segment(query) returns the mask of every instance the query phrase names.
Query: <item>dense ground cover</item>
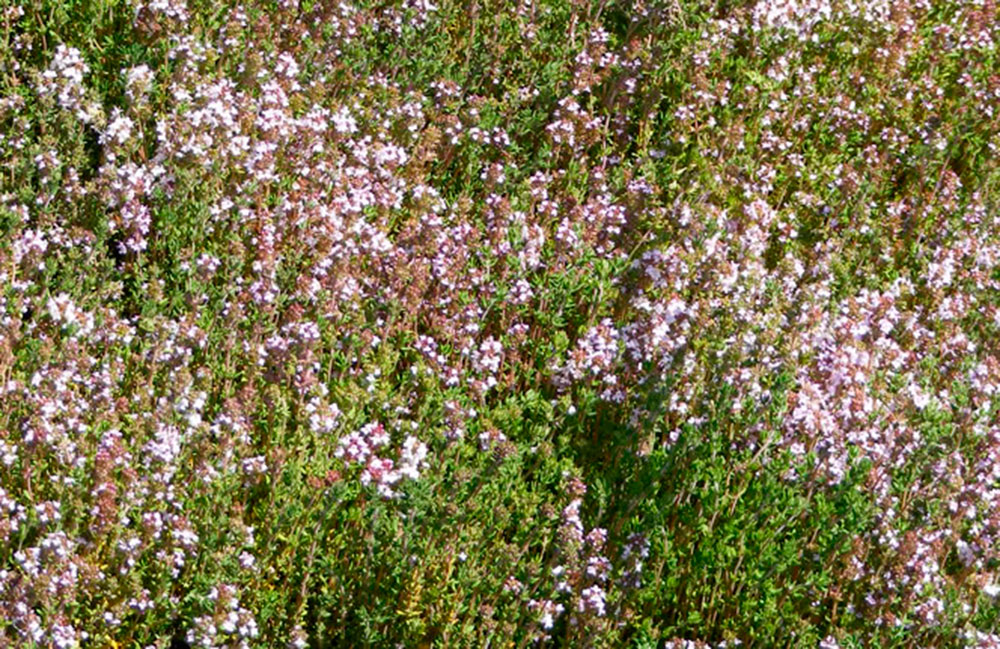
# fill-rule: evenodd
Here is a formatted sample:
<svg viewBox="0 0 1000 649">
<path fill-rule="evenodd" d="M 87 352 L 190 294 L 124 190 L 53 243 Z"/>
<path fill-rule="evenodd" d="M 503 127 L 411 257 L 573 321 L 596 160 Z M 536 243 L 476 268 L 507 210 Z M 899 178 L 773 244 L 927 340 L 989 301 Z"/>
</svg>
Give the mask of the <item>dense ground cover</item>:
<svg viewBox="0 0 1000 649">
<path fill-rule="evenodd" d="M 993 0 L 438 1 L 7 0 L 0 17 L 0 647 L 630 646 L 635 647 L 998 647 L 1000 604 L 1000 223 L 998 9 Z"/>
</svg>

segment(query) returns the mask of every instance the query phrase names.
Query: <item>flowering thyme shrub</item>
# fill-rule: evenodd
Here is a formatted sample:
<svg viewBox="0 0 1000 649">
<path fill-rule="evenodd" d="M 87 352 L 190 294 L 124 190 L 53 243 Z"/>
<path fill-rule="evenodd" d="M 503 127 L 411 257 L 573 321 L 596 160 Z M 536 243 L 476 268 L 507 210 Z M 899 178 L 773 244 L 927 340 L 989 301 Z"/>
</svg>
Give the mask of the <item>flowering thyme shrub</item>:
<svg viewBox="0 0 1000 649">
<path fill-rule="evenodd" d="M 1000 11 L 992 0 L 518 1 L 25 0 L 0 9 L 0 647 L 634 646 L 639 647 L 1000 647 L 1000 168 Z"/>
</svg>

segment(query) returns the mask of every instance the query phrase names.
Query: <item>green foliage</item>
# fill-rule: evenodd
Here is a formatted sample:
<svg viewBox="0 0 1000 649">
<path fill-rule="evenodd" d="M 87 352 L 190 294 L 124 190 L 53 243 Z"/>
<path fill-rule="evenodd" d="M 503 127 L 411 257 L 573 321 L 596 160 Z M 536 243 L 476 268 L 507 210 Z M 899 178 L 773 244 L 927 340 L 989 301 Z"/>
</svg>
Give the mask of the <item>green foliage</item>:
<svg viewBox="0 0 1000 649">
<path fill-rule="evenodd" d="M 992 524 L 965 490 L 992 455 L 999 406 L 970 376 L 997 377 L 996 255 L 972 251 L 995 228 L 997 123 L 980 109 L 996 88 L 996 48 L 943 48 L 945 29 L 980 19 L 960 2 L 893 7 L 884 23 L 847 12 L 809 25 L 807 39 L 788 26 L 752 25 L 754 2 L 441 2 L 430 12 L 418 2 L 323 2 L 171 3 L 184 17 L 125 0 L 37 0 L 0 7 L 0 385 L 0 456 L 0 494 L 18 505 L 0 511 L 0 578 L 1 644 L 54 647 L 53 625 L 71 625 L 81 646 L 164 647 L 224 618 L 228 585 L 240 592 L 232 608 L 252 615 L 258 646 L 287 646 L 306 635 L 310 646 L 470 646 L 660 647 L 677 638 L 751 647 L 959 646 L 971 631 L 996 632 L 1000 608 L 985 592 L 999 565 L 985 540 L 963 555 Z M 344 439 L 377 422 L 395 453 L 412 435 L 432 461 L 385 493 L 363 463 L 344 458 Z M 76 545 L 72 589 L 34 578 L 27 553 L 62 533 Z M 44 91 L 45 75 L 64 47 L 78 50 L 87 69 L 79 97 Z M 266 122 L 269 92 L 288 122 L 321 115 L 316 143 Z M 906 562 L 918 544 L 934 556 L 936 582 L 911 579 Z M 128 75 L 147 65 L 151 85 L 137 95 Z M 93 321 L 55 314 L 63 297 Z M 123 115 L 132 131 L 116 144 L 111 124 Z M 140 207 L 149 219 L 141 228 L 121 215 Z M 24 252 L 37 233 L 46 234 L 44 253 Z M 859 365 L 830 368 L 846 348 Z M 335 117 L 343 108 L 356 123 L 339 131 Z M 602 558 L 611 566 L 602 578 L 586 573 Z M 228 111 L 242 142 L 219 125 Z M 48 631 L 26 636 L 28 614 Z M 541 602 L 564 607 L 548 623 Z M 299 68 L 282 78 L 283 53 Z M 600 607 L 584 595 L 600 584 Z M 503 351 L 488 368 L 491 342 Z"/>
</svg>

